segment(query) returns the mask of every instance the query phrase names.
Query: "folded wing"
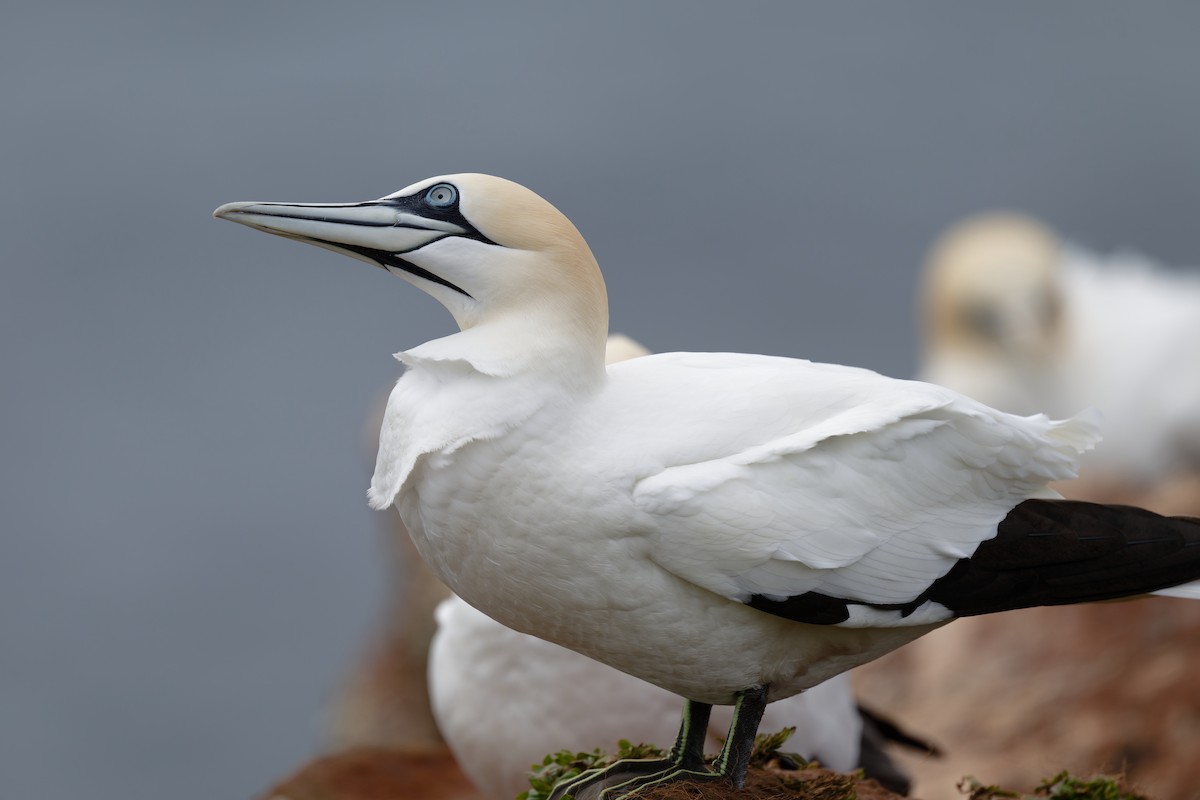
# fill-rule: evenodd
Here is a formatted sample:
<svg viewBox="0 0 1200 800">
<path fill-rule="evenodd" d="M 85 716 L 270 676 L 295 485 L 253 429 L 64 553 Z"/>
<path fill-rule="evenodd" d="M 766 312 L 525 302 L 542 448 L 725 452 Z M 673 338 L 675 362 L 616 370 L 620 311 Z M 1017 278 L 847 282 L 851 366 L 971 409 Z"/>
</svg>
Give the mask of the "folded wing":
<svg viewBox="0 0 1200 800">
<path fill-rule="evenodd" d="M 635 503 L 648 518 L 652 558 L 670 572 L 724 596 L 803 621 L 867 626 L 929 623 L 953 615 L 937 602 L 909 605 L 989 538 L 1012 508 L 1029 497 L 1048 496 L 1045 483 L 1074 476 L 1080 455 L 1098 440 L 1096 421 L 1087 415 L 1056 423 L 1042 416 L 1015 418 L 933 385 L 888 379 L 867 371 L 779 359 L 728 356 L 723 363 L 678 360 L 677 383 L 686 385 L 689 369 L 720 370 L 719 378 L 708 372 L 709 385 L 755 386 L 764 371 L 773 373 L 774 395 L 763 400 L 761 409 L 733 409 L 745 419 L 739 442 L 711 442 L 710 457 L 676 462 L 641 480 L 634 490 Z M 757 425 L 765 434 L 758 442 L 744 431 Z M 789 419 L 779 420 L 783 406 L 791 410 Z"/>
</svg>

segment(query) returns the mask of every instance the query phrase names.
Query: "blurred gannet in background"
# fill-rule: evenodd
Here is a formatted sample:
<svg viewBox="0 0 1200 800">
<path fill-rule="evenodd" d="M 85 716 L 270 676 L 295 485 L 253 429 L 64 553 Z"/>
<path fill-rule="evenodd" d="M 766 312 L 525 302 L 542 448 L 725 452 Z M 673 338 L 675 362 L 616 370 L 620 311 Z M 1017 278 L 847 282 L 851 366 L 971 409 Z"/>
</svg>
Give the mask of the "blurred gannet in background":
<svg viewBox="0 0 1200 800">
<path fill-rule="evenodd" d="M 1086 472 L 1145 485 L 1175 472 L 1200 470 L 1200 275 L 1169 272 L 1139 256 L 1124 254 L 1102 257 L 1065 243 L 1043 224 L 1015 213 L 993 213 L 970 218 L 952 227 L 932 248 L 925 270 L 923 294 L 924 350 L 921 377 L 1012 413 L 1064 415 L 1089 406 L 1099 407 L 1104 416 L 1104 445 L 1086 458 Z"/>
<path fill-rule="evenodd" d="M 866 370 L 758 355 L 671 353 L 603 366 L 608 317 L 604 280 L 585 241 L 566 217 L 529 189 L 491 175 L 463 174 L 427 179 L 373 202 L 347 204 L 231 203 L 216 210 L 216 216 L 348 254 L 399 275 L 442 302 L 461 331 L 396 355 L 408 368 L 389 398 L 369 500 L 376 509 L 395 504 L 423 559 L 461 598 L 506 625 L 581 652 L 686 698 L 680 730 L 668 760 L 619 765 L 556 788 L 556 799 L 613 784 L 609 798 L 682 776 L 743 782 L 755 733 L 767 703 L 788 697 L 879 656 L 959 616 L 1041 605 L 1094 601 L 1169 589 L 1195 595 L 1200 574 L 1200 521 L 1162 517 L 1143 510 L 1060 500 L 1045 483 L 1074 476 L 1081 455 L 1099 440 L 1096 422 L 1087 414 L 1063 421 L 1008 415 L 940 386 L 887 378 Z M 711 773 L 702 755 L 713 704 L 734 704 L 734 721 Z"/>
</svg>

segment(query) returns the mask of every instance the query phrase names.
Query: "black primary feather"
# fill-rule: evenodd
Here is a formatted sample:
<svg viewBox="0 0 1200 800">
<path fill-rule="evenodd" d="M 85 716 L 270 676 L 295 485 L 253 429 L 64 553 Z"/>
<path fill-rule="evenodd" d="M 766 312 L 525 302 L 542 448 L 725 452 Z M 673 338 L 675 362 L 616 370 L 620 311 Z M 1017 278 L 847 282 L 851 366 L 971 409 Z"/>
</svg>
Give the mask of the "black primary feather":
<svg viewBox="0 0 1200 800">
<path fill-rule="evenodd" d="M 856 604 L 883 610 L 898 610 L 906 617 L 927 601 L 939 603 L 960 617 L 1038 606 L 1071 604 L 1116 599 L 1149 593 L 1200 579 L 1200 518 L 1168 517 L 1136 507 L 1061 500 L 1027 500 L 1014 507 L 999 525 L 996 536 L 981 543 L 971 557 L 963 559 L 911 601 L 899 604 L 872 604 L 811 592 L 776 601 L 755 594 L 749 604 L 754 608 L 801 622 L 832 625 L 849 619 L 849 605 Z"/>
</svg>

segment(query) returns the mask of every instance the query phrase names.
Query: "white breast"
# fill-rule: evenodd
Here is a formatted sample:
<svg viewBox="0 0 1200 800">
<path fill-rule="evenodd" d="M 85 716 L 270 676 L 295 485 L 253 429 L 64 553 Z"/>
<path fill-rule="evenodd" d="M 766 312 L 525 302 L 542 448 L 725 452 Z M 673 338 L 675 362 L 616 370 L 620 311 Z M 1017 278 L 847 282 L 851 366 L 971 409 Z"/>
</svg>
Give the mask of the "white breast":
<svg viewBox="0 0 1200 800">
<path fill-rule="evenodd" d="M 759 398 L 761 408 L 723 409 L 720 393 L 697 397 L 685 420 L 668 394 L 680 392 L 677 376 L 713 378 L 718 388 L 723 376 L 689 366 L 674 377 L 660 362 L 639 373 L 657 379 L 612 381 L 603 392 L 573 400 L 551 399 L 505 433 L 488 433 L 418 456 L 395 501 L 422 557 L 456 593 L 509 627 L 556 642 L 691 699 L 717 704 L 731 703 L 735 692 L 760 682 L 772 685 L 772 698 L 788 697 L 928 631 L 931 623 L 886 630 L 804 625 L 758 611 L 664 567 L 654 548 L 662 546 L 663 516 L 635 498 L 638 483 L 671 467 L 755 448 L 795 428 L 795 398 Z M 702 516 L 707 532 L 679 545 L 721 570 L 721 548 L 735 547 L 745 528 Z M 819 425 L 835 424 L 819 392 L 804 393 Z M 750 359 L 763 369 L 746 373 L 759 379 L 794 362 Z M 843 424 L 858 426 L 872 424 L 854 404 Z M 743 416 L 725 428 L 711 423 L 723 413 Z M 673 531 L 687 531 L 686 512 L 672 516 Z M 860 370 L 844 370 L 859 380 L 884 380 Z M 713 357 L 720 368 L 738 362 L 732 357 Z M 814 365 L 812 374 L 820 378 L 832 369 Z M 712 666 L 701 675 L 695 667 L 700 663 Z"/>
</svg>

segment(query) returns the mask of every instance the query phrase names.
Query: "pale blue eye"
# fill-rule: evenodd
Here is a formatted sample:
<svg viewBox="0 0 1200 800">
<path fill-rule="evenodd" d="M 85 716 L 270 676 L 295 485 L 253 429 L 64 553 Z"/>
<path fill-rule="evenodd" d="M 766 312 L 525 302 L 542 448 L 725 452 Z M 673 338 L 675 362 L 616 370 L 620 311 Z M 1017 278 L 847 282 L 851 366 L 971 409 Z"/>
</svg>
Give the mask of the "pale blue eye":
<svg viewBox="0 0 1200 800">
<path fill-rule="evenodd" d="M 456 188 L 450 184 L 442 183 L 434 186 L 429 189 L 425 196 L 425 202 L 429 205 L 435 208 L 447 208 L 452 206 L 458 201 L 458 193 Z"/>
</svg>

